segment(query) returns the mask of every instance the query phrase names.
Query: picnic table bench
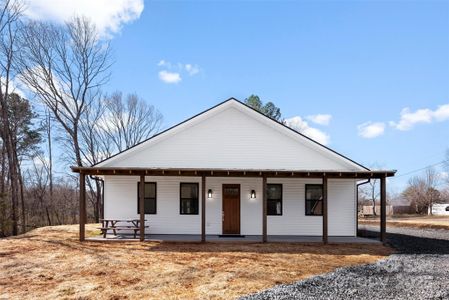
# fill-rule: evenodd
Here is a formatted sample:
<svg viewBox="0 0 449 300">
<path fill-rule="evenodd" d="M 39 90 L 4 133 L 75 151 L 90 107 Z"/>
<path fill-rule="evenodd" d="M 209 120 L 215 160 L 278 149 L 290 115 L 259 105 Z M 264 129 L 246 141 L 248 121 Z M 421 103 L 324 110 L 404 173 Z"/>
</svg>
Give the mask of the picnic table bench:
<svg viewBox="0 0 449 300">
<path fill-rule="evenodd" d="M 128 230 L 130 230 L 134 232 L 134 238 L 136 238 L 138 232 L 140 232 L 140 219 L 99 219 L 102 223 L 101 227 L 99 228 L 101 231 L 104 238 L 106 238 L 106 235 L 108 230 L 112 230 L 115 236 L 117 235 L 117 231 Z M 117 223 L 125 223 L 122 225 Z M 143 227 L 147 228 L 150 226 L 145 226 Z"/>
</svg>

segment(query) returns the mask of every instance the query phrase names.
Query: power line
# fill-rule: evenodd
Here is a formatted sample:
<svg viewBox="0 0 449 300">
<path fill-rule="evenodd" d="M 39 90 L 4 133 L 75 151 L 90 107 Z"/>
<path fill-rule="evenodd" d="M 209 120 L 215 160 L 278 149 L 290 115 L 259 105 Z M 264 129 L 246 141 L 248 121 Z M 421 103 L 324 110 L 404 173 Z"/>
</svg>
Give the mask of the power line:
<svg viewBox="0 0 449 300">
<path fill-rule="evenodd" d="M 402 177 L 408 175 L 424 170 L 439 165 L 446 163 L 449 163 L 449 161 L 445 160 L 444 160 L 437 163 L 433 164 L 417 169 L 401 174 L 397 176 L 394 176 L 393 179 L 396 178 Z"/>
</svg>

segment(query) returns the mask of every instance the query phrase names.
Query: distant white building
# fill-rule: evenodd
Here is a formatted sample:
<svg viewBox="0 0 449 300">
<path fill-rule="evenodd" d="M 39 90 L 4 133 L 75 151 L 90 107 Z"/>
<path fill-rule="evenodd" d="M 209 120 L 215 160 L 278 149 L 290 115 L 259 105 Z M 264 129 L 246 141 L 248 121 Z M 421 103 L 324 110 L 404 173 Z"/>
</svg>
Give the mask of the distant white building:
<svg viewBox="0 0 449 300">
<path fill-rule="evenodd" d="M 449 216 L 449 203 L 444 203 L 446 204 L 434 204 L 432 207 L 432 214 L 435 215 L 444 215 Z"/>
</svg>

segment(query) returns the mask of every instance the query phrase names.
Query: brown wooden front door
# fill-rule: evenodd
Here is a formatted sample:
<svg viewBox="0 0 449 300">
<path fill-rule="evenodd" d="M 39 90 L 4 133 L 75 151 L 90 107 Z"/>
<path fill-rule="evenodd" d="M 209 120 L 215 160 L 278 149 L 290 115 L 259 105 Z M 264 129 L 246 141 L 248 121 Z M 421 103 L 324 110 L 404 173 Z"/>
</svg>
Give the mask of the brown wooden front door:
<svg viewBox="0 0 449 300">
<path fill-rule="evenodd" d="M 223 230 L 223 234 L 240 234 L 240 184 L 223 184 L 223 212 L 222 210 L 223 218 L 223 222 L 222 226 Z"/>
</svg>

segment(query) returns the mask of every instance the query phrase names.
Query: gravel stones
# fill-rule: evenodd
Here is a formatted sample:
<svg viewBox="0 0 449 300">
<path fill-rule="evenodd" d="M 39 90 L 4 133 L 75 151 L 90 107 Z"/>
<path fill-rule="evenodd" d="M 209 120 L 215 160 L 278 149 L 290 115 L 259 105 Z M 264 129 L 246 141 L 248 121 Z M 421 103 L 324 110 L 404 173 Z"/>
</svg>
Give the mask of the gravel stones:
<svg viewBox="0 0 449 300">
<path fill-rule="evenodd" d="M 341 268 L 333 272 L 318 276 L 287 285 L 280 285 L 259 293 L 246 296 L 241 299 L 367 299 L 449 299 L 449 230 L 414 229 L 402 228 L 389 228 L 387 238 L 390 245 L 397 249 L 398 253 L 392 255 L 385 259 L 373 264 Z M 370 226 L 366 226 L 365 231 L 368 235 L 375 236 L 376 234 Z"/>
</svg>

